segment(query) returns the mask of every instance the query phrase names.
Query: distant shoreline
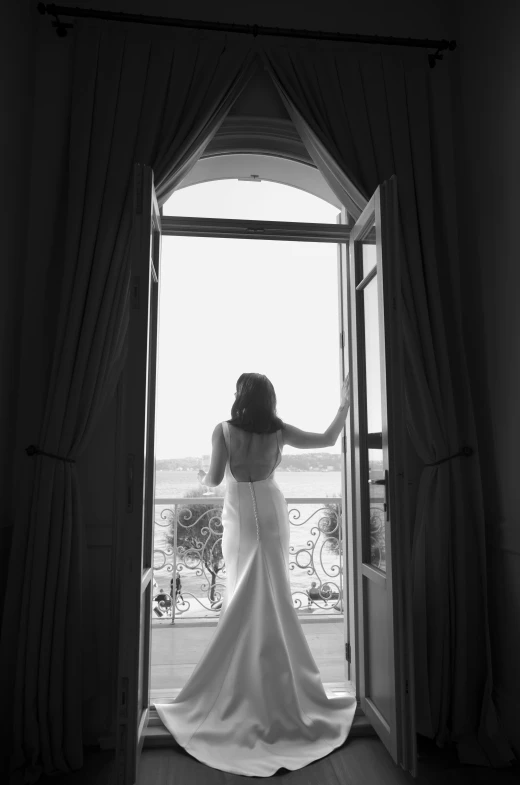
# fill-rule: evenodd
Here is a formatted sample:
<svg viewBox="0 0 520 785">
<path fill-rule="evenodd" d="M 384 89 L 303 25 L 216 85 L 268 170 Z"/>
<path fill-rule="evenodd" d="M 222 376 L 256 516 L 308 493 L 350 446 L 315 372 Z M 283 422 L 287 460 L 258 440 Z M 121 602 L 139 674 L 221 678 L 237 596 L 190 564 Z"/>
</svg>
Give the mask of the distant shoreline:
<svg viewBox="0 0 520 785">
<path fill-rule="evenodd" d="M 287 472 L 291 472 L 295 473 L 299 472 L 306 473 L 315 473 L 334 472 L 338 472 L 340 468 L 316 468 L 312 469 L 302 468 L 294 468 L 278 466 L 276 471 Z M 156 471 L 169 471 L 188 472 L 192 472 L 196 469 L 191 468 L 187 469 L 180 468 L 174 469 L 160 468 L 156 468 Z"/>
<path fill-rule="evenodd" d="M 280 463 L 277 467 L 279 471 L 314 471 L 318 472 L 327 471 L 341 471 L 341 463 L 342 457 L 341 453 L 313 452 L 302 452 L 294 454 L 288 453 L 283 454 Z M 179 471 L 198 471 L 201 466 L 201 456 L 194 457 L 189 456 L 180 458 L 160 459 L 156 459 L 156 470 Z M 209 459 L 209 455 L 204 457 Z"/>
<path fill-rule="evenodd" d="M 289 453 L 283 454 L 276 471 L 287 472 L 310 472 L 317 473 L 340 472 L 342 468 L 342 453 L 313 452 L 301 452 L 296 454 Z M 156 471 L 197 472 L 201 467 L 201 457 L 190 457 L 163 459 L 156 459 Z M 371 470 L 382 470 L 382 461 L 370 461 Z M 207 460 L 209 463 L 209 456 L 204 456 Z M 203 468 L 207 469 L 206 463 Z"/>
</svg>

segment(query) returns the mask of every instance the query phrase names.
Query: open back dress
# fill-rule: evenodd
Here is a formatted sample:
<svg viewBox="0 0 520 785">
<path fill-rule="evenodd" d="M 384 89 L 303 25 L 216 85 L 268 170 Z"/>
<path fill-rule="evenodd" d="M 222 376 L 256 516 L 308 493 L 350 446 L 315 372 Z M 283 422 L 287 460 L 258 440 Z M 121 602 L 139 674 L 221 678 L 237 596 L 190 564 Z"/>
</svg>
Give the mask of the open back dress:
<svg viewBox="0 0 520 785">
<path fill-rule="evenodd" d="M 270 434 L 254 434 L 222 422 L 228 457 L 225 473 L 226 486 L 222 517 L 222 550 L 226 568 L 227 584 L 215 633 L 188 681 L 172 703 L 155 704 L 159 717 L 178 743 L 195 758 L 216 769 L 247 776 L 270 776 L 281 768 L 296 770 L 326 755 L 345 742 L 350 730 L 356 707 L 355 696 L 328 697 L 293 604 L 289 575 L 289 547 L 290 527 L 286 500 L 274 477 L 282 452 L 282 431 Z"/>
</svg>

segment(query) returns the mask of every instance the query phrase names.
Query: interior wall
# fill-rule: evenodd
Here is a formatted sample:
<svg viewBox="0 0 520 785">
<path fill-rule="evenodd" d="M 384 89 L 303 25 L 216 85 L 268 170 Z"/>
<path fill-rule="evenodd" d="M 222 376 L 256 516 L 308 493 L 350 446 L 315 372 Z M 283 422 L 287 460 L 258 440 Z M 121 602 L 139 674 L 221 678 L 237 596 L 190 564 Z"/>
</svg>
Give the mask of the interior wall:
<svg viewBox="0 0 520 785">
<path fill-rule="evenodd" d="M 173 7 L 170 0 L 76 0 L 64 0 L 59 4 L 73 7 L 100 8 L 109 11 L 121 11 L 178 18 L 241 24 L 253 24 L 291 28 L 412 37 L 452 37 L 453 28 L 452 9 L 454 5 L 446 0 L 395 0 L 391 3 L 386 0 L 374 0 L 370 3 L 303 3 L 298 0 L 252 0 L 246 3 L 241 0 L 222 0 L 217 4 L 212 0 L 192 0 L 188 3 L 175 3 Z"/>
<path fill-rule="evenodd" d="M 455 104 L 458 157 L 458 211 L 460 218 L 460 249 L 464 327 L 471 384 L 476 411 L 485 508 L 489 582 L 488 586 L 495 700 L 502 724 L 518 756 L 520 752 L 520 681 L 517 674 L 520 657 L 520 500 L 519 468 L 520 403 L 520 310 L 518 303 L 520 280 L 518 237 L 520 150 L 520 123 L 518 35 L 520 28 L 520 5 L 506 0 L 495 1 L 491 14 L 488 2 L 459 0 L 457 37 L 460 78 Z"/>
<path fill-rule="evenodd" d="M 265 70 L 259 70 L 251 79 L 228 113 L 228 117 L 260 117 L 273 118 L 290 121 L 289 115 L 279 94 L 270 77 Z"/>
</svg>

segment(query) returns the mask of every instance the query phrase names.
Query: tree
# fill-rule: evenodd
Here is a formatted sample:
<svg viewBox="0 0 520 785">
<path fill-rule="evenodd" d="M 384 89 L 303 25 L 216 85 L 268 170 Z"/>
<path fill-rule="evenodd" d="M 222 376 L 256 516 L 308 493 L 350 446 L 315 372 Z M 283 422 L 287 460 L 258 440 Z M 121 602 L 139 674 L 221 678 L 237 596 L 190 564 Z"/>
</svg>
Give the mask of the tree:
<svg viewBox="0 0 520 785">
<path fill-rule="evenodd" d="M 328 536 L 327 543 L 327 549 L 334 551 L 338 551 L 341 547 L 342 538 L 341 517 L 341 505 L 335 501 L 324 505 L 326 512 L 320 520 L 320 527 L 323 533 Z"/>
<path fill-rule="evenodd" d="M 209 600 L 213 603 L 221 598 L 216 591 L 216 584 L 218 575 L 224 567 L 224 561 L 222 553 L 222 502 L 209 503 L 188 503 L 182 506 L 178 513 L 178 522 L 172 520 L 166 539 L 172 548 L 175 544 L 175 538 L 174 527 L 177 526 L 177 556 L 188 569 L 201 569 L 210 575 Z M 202 492 L 197 488 L 185 492 L 184 497 L 188 499 L 202 496 Z"/>
</svg>

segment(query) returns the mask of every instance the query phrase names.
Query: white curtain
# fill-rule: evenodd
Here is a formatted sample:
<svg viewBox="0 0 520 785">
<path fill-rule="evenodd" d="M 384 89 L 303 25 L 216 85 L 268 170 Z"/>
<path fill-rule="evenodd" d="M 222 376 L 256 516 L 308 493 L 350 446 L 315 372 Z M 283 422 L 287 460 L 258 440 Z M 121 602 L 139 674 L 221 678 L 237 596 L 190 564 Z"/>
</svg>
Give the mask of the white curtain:
<svg viewBox="0 0 520 785">
<path fill-rule="evenodd" d="M 396 174 L 403 244 L 402 273 L 403 331 L 406 363 L 405 377 L 407 429 L 416 454 L 424 466 L 414 499 L 413 548 L 410 567 L 413 581 L 413 611 L 417 732 L 436 740 L 441 747 L 446 741 L 456 742 L 460 761 L 501 766 L 514 757 L 499 728 L 492 698 L 492 671 L 488 624 L 483 509 L 478 455 L 446 458 L 458 454 L 463 445 L 477 445 L 460 324 L 457 267 L 456 235 L 444 204 L 450 186 L 449 145 L 439 145 L 439 124 L 450 124 L 449 102 L 442 103 L 438 81 L 447 77 L 431 71 L 424 52 L 384 47 L 301 45 L 264 44 L 264 61 L 303 138 L 311 139 L 319 167 L 337 196 L 359 216 L 360 195 L 368 200 L 378 184 Z"/>
</svg>

